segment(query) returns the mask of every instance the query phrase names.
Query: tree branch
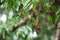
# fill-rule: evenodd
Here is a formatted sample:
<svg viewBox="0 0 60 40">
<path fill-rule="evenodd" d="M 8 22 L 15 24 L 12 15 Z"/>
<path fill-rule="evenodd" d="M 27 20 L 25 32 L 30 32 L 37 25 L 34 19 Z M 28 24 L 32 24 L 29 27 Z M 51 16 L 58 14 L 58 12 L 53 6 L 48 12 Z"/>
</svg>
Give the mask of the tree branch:
<svg viewBox="0 0 60 40">
<path fill-rule="evenodd" d="M 24 25 L 29 21 L 32 19 L 28 17 L 26 17 L 20 21 L 16 27 L 13 27 L 12 31 L 15 31 L 20 27 Z"/>
</svg>

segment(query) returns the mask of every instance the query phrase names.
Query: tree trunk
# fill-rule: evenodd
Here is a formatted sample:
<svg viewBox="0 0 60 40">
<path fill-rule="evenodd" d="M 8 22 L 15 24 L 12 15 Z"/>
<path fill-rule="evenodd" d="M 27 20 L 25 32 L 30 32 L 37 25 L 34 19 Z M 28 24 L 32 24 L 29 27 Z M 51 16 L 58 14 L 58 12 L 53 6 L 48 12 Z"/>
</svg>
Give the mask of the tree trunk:
<svg viewBox="0 0 60 40">
<path fill-rule="evenodd" d="M 55 40 L 60 40 L 60 22 L 58 22 L 57 26 L 56 35 Z"/>
</svg>

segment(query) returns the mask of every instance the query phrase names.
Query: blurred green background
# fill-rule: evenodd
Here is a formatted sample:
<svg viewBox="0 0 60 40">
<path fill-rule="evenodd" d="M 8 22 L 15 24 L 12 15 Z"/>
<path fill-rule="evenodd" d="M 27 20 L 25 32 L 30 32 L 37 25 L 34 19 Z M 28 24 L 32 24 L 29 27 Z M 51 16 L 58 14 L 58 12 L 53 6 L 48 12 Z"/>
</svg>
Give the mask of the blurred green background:
<svg viewBox="0 0 60 40">
<path fill-rule="evenodd" d="M 56 3 L 59 1 L 53 0 L 0 0 L 0 40 L 55 40 L 56 28 L 56 26 L 59 20 L 60 14 L 60 3 Z"/>
</svg>

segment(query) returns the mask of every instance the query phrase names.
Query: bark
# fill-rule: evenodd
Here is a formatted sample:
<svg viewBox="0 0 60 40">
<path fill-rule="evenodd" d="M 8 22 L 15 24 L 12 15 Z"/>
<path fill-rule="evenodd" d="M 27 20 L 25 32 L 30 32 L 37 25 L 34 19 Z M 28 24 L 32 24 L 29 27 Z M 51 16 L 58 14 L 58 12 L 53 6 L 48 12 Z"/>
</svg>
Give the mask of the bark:
<svg viewBox="0 0 60 40">
<path fill-rule="evenodd" d="M 55 40 L 60 40 L 60 23 L 59 21 L 57 27 L 56 31 L 56 35 Z"/>
</svg>

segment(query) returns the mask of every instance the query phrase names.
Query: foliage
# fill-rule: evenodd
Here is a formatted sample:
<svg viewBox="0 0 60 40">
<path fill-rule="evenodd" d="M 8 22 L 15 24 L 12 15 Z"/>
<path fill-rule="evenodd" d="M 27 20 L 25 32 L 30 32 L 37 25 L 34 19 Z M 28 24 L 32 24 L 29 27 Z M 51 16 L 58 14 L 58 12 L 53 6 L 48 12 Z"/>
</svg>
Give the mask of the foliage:
<svg viewBox="0 0 60 40">
<path fill-rule="evenodd" d="M 7 20 L 6 23 L 4 23 L 0 21 L 0 38 L 1 40 L 54 40 L 55 37 L 56 26 L 59 20 L 60 14 L 59 13 L 60 13 L 60 6 L 56 6 L 55 1 L 54 0 L 50 1 L 50 0 L 4 0 L 2 1 L 3 3 L 2 5 L 0 5 L 0 9 L 2 9 L 0 11 L 4 8 L 4 10 L 2 12 L 5 11 L 7 16 Z M 28 17 L 32 19 L 27 20 L 28 22 L 23 25 L 23 26 L 19 26 L 19 28 L 16 31 L 12 31 L 14 27 L 16 27 L 20 21 L 24 19 L 22 18 Z M 12 10 L 14 14 L 13 17 L 11 19 L 8 18 L 9 13 Z M 34 37 L 30 35 L 31 32 L 33 34 L 35 32 L 37 33 L 38 36 L 37 37 Z M 1 7 L 3 5 L 5 6 L 3 8 Z M 39 27 L 40 29 L 37 28 Z M 4 2 L 3 1 L 4 1 Z M 1 3 L 1 2 L 0 2 Z M 1 12 L 0 13 L 1 13 Z M 24 20 L 25 21 L 25 20 Z"/>
</svg>

